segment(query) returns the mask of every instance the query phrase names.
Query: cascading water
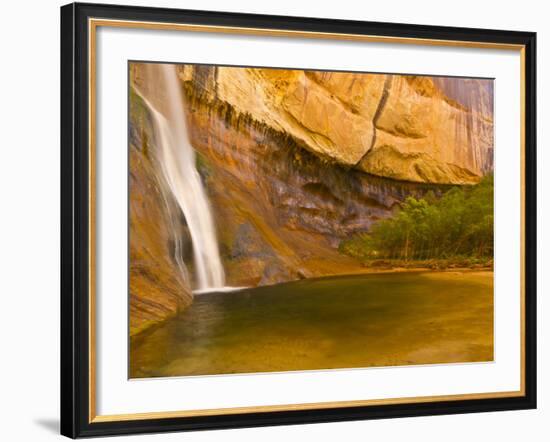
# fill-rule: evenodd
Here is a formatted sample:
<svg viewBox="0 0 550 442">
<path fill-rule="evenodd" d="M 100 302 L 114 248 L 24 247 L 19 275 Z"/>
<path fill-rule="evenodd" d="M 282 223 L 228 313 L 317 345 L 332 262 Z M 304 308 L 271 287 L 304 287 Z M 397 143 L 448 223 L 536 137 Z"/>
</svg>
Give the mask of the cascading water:
<svg viewBox="0 0 550 442">
<path fill-rule="evenodd" d="M 207 291 L 223 289 L 225 282 L 225 275 L 220 256 L 213 219 L 209 202 L 199 174 L 195 167 L 195 151 L 190 143 L 188 133 L 183 105 L 183 99 L 175 66 L 163 64 L 158 66 L 162 74 L 162 81 L 167 102 L 166 115 L 161 115 L 141 93 L 137 91 L 150 109 L 154 122 L 159 144 L 158 160 L 161 165 L 162 172 L 171 192 L 176 200 L 185 217 L 192 241 L 196 279 L 197 291 Z"/>
</svg>

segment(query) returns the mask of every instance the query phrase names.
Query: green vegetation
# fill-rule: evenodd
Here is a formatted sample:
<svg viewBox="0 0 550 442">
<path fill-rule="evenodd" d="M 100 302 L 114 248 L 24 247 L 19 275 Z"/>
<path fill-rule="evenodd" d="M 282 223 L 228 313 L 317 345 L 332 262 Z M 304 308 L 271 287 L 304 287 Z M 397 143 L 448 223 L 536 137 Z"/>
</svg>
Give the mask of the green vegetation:
<svg viewBox="0 0 550 442">
<path fill-rule="evenodd" d="M 493 175 L 487 175 L 479 184 L 468 187 L 453 187 L 438 199 L 431 190 L 420 200 L 409 196 L 394 216 L 377 222 L 368 233 L 361 233 L 341 242 L 339 248 L 341 252 L 358 258 L 367 263 L 386 260 L 397 260 L 401 262 L 442 260 L 450 263 L 463 262 L 467 265 L 471 264 L 488 263 L 493 257 Z"/>
<path fill-rule="evenodd" d="M 145 122 L 149 122 L 149 112 L 145 103 L 141 97 L 137 94 L 133 88 L 130 88 L 130 94 L 129 96 L 130 104 L 129 108 L 130 112 L 130 121 L 135 121 L 137 124 L 141 139 L 141 148 L 145 157 L 149 159 L 149 146 L 150 142 L 147 129 Z"/>
<path fill-rule="evenodd" d="M 213 172 L 212 167 L 209 160 L 205 155 L 200 152 L 195 150 L 195 166 L 200 175 L 205 179 L 210 178 Z"/>
</svg>

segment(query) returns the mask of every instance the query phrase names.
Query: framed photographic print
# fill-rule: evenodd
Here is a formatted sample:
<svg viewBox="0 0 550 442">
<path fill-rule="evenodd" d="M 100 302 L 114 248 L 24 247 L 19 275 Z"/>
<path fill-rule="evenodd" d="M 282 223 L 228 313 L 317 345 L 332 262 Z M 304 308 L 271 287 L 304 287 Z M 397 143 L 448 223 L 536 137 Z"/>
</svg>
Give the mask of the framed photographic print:
<svg viewBox="0 0 550 442">
<path fill-rule="evenodd" d="M 72 437 L 273 425 L 535 408 L 536 404 L 536 282 L 535 71 L 535 33 L 73 3 L 61 8 L 61 432 Z"/>
</svg>

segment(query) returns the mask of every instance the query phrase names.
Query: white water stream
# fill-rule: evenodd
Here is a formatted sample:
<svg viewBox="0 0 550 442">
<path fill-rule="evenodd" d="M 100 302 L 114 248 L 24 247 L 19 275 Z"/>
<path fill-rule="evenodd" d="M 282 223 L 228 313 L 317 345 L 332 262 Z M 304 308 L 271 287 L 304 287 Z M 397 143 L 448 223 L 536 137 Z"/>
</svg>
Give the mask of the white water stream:
<svg viewBox="0 0 550 442">
<path fill-rule="evenodd" d="M 194 149 L 190 143 L 183 105 L 183 99 L 176 70 L 173 65 L 162 64 L 158 66 L 162 74 L 161 80 L 165 89 L 165 96 L 168 102 L 166 108 L 166 115 L 162 114 L 154 108 L 150 102 L 138 91 L 140 95 L 150 109 L 154 122 L 159 144 L 159 159 L 164 177 L 178 205 L 185 217 L 193 245 L 194 265 L 196 277 L 197 292 L 220 291 L 224 289 L 225 275 L 219 252 L 217 238 L 210 205 L 199 174 L 196 169 L 195 154 Z"/>
</svg>

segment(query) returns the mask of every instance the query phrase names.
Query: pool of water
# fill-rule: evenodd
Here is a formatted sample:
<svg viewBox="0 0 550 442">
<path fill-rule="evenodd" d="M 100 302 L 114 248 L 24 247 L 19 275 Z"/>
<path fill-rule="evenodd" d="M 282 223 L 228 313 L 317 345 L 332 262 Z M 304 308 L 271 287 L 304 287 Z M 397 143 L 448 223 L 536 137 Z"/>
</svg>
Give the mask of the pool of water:
<svg viewBox="0 0 550 442">
<path fill-rule="evenodd" d="M 131 378 L 303 370 L 485 361 L 493 361 L 493 272 L 426 272 L 359 275 L 306 280 L 232 292 L 200 294 L 195 297 L 193 304 L 179 315 L 131 340 L 129 372 Z"/>
</svg>

